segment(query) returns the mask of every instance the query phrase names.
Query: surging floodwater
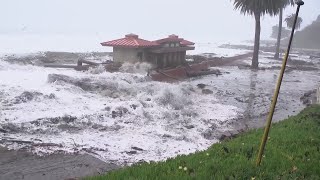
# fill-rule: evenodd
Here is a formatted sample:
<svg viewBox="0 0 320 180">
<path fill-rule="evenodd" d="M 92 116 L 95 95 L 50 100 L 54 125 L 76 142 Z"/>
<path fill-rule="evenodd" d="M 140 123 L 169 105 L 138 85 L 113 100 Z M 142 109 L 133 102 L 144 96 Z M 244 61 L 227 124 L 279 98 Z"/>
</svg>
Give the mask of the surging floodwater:
<svg viewBox="0 0 320 180">
<path fill-rule="evenodd" d="M 27 65 L 18 65 L 0 61 L 0 74 L 1 80 L 0 84 L 1 110 L 0 129 L 2 145 L 15 149 L 26 148 L 38 154 L 53 153 L 63 151 L 73 153 L 90 153 L 106 161 L 114 160 L 120 163 L 126 162 L 131 163 L 140 161 L 161 160 L 181 154 L 186 154 L 207 148 L 213 143 L 217 142 L 218 134 L 232 128 L 233 120 L 239 116 L 241 109 L 234 106 L 221 104 L 214 94 L 203 94 L 201 89 L 186 82 L 171 84 L 150 81 L 147 75 L 123 73 L 110 73 L 92 74 L 88 72 L 78 72 L 71 70 L 59 70 Z M 203 133 L 212 128 L 210 139 Z"/>
<path fill-rule="evenodd" d="M 1 145 L 14 149 L 25 148 L 33 152 L 40 154 L 63 152 L 74 153 L 88 153 L 106 161 L 113 161 L 120 164 L 144 161 L 161 160 L 181 154 L 186 154 L 207 148 L 218 140 L 222 134 L 232 134 L 244 129 L 260 127 L 264 124 L 279 71 L 278 68 L 281 62 L 268 59 L 266 54 L 260 57 L 260 66 L 266 70 L 253 71 L 235 66 L 227 66 L 219 68 L 224 75 L 218 76 L 206 76 L 172 84 L 151 81 L 142 70 L 137 71 L 123 67 L 124 72 L 112 73 L 103 72 L 99 68 L 86 72 L 62 69 L 61 70 L 45 68 L 37 66 L 10 64 L 4 61 L 0 61 L 0 105 L 1 110 L 0 123 Z M 290 64 L 285 76 L 275 115 L 275 121 L 283 119 L 290 115 L 296 114 L 305 107 L 299 99 L 305 92 L 315 89 L 320 83 L 320 72 L 316 69 L 320 64 L 310 64 L 300 69 Z M 250 59 L 242 61 L 242 64 L 250 63 Z M 309 61 L 305 57 L 301 57 L 300 61 Z M 129 71 L 135 73 L 125 73 Z"/>
</svg>

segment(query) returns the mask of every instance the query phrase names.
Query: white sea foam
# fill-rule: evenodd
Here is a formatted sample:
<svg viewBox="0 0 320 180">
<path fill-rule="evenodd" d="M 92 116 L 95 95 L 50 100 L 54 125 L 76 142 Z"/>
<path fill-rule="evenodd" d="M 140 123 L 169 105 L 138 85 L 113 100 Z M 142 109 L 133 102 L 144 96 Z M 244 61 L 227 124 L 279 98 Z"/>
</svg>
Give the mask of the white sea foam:
<svg viewBox="0 0 320 180">
<path fill-rule="evenodd" d="M 51 153 L 61 150 L 68 152 L 89 152 L 104 160 L 115 160 L 120 163 L 125 162 L 131 163 L 140 161 L 161 160 L 181 154 L 186 154 L 208 148 L 212 143 L 217 142 L 216 138 L 207 139 L 203 136 L 203 132 L 214 125 L 220 131 L 227 130 L 232 119 L 237 117 L 240 110 L 233 106 L 223 105 L 212 95 L 205 95 L 196 87 L 187 82 L 172 84 L 151 81 L 143 74 L 101 72 L 92 74 L 92 72 L 78 72 L 73 70 L 59 69 L 52 69 L 28 65 L 22 66 L 0 61 L 0 88 L 1 106 L 0 127 L 2 139 L 9 139 L 29 141 L 36 143 L 52 143 L 57 145 L 47 146 L 33 146 L 31 150 L 40 154 L 45 153 Z M 12 148 L 30 147 L 30 144 L 19 144 L 7 142 L 5 145 Z"/>
</svg>

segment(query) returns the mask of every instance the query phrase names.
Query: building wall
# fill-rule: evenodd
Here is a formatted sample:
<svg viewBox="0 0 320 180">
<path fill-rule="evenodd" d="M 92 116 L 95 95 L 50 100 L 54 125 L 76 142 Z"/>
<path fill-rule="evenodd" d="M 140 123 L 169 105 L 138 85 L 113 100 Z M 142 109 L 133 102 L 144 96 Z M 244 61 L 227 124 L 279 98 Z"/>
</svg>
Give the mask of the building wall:
<svg viewBox="0 0 320 180">
<path fill-rule="evenodd" d="M 160 68 L 174 67 L 178 66 L 183 65 L 186 63 L 186 51 L 182 51 L 180 52 L 176 52 L 162 53 L 162 55 L 160 59 L 159 57 L 158 64 Z M 159 61 L 160 61 L 162 62 L 159 63 Z"/>
<path fill-rule="evenodd" d="M 124 48 L 114 47 L 113 50 L 113 58 L 114 62 L 117 62 L 122 63 L 127 62 L 134 63 L 144 61 L 146 57 L 143 49 L 131 48 Z M 138 54 L 141 53 L 141 60 Z"/>
<path fill-rule="evenodd" d="M 186 60 L 185 61 L 186 51 L 174 52 L 163 53 L 157 54 L 151 53 L 148 48 L 124 48 L 114 47 L 113 50 L 113 58 L 114 62 L 122 63 L 127 62 L 131 63 L 142 62 L 146 62 L 150 63 L 154 65 L 154 67 L 165 68 L 170 67 L 174 67 L 185 64 Z"/>
</svg>

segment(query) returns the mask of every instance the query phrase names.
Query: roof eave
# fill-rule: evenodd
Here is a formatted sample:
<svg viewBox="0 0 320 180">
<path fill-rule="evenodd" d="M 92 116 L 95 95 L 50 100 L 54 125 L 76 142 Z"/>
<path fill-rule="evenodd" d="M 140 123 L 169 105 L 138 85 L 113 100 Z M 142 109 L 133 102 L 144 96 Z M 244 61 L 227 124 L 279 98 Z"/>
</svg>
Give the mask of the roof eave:
<svg viewBox="0 0 320 180">
<path fill-rule="evenodd" d="M 187 44 L 180 44 L 183 46 L 194 46 L 196 44 L 194 43 L 191 43 Z"/>
<path fill-rule="evenodd" d="M 184 40 L 181 38 L 174 39 L 170 38 L 163 38 L 165 39 L 161 39 L 154 41 L 154 42 L 162 44 L 162 43 L 175 42 L 181 42 Z"/>
<path fill-rule="evenodd" d="M 158 45 L 148 46 L 132 46 L 118 45 L 110 45 L 101 43 L 102 46 L 114 47 L 125 48 L 133 48 L 131 49 L 138 48 L 151 48 L 158 47 Z"/>
</svg>

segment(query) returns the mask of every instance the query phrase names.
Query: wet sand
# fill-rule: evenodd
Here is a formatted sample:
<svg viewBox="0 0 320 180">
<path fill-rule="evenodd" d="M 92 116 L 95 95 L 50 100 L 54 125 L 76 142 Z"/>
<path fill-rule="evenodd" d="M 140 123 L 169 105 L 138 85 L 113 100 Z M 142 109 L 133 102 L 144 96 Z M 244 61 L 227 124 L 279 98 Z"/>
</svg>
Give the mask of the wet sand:
<svg viewBox="0 0 320 180">
<path fill-rule="evenodd" d="M 89 155 L 81 155 L 59 154 L 54 154 L 47 156 L 41 157 L 25 151 L 23 150 L 15 151 L 0 147 L 0 180 L 44 180 L 67 179 L 76 179 L 82 177 L 96 175 L 110 171 L 119 167 L 113 164 L 109 164 L 102 161 Z"/>
</svg>

